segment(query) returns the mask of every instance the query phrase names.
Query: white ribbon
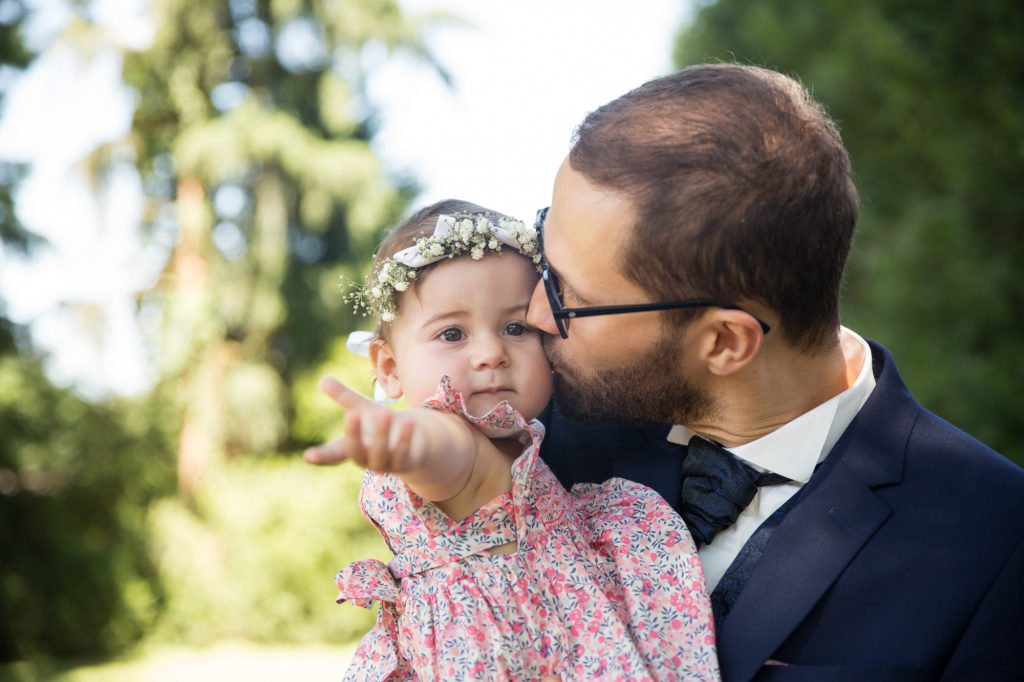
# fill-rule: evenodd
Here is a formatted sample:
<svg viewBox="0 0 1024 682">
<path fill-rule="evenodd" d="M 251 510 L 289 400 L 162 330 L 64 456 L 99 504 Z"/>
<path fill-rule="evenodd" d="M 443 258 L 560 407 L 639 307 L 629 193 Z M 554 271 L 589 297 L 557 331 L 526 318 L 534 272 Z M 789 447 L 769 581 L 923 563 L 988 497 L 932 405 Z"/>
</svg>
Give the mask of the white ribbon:
<svg viewBox="0 0 1024 682">
<path fill-rule="evenodd" d="M 450 254 L 446 253 L 436 256 L 424 256 L 418 251 L 418 247 L 415 245 L 394 253 L 391 259 L 413 268 L 419 268 L 448 258 Z M 495 238 L 504 244 L 517 250 L 521 250 L 521 246 L 514 232 L 488 221 L 491 232 Z M 455 229 L 456 217 L 448 215 L 440 215 L 431 237 L 446 237 Z"/>
<path fill-rule="evenodd" d="M 351 352 L 361 356 L 369 358 L 369 351 L 372 341 L 376 338 L 376 334 L 372 332 L 361 330 L 350 332 L 346 340 L 346 348 Z M 374 385 L 374 401 L 381 404 L 390 404 L 398 401 L 389 397 L 380 384 L 375 382 Z"/>
<path fill-rule="evenodd" d="M 350 333 L 346 341 L 346 348 L 351 352 L 364 357 L 369 357 L 369 351 L 372 340 L 376 337 L 375 333 L 367 331 L 358 330 Z"/>
</svg>

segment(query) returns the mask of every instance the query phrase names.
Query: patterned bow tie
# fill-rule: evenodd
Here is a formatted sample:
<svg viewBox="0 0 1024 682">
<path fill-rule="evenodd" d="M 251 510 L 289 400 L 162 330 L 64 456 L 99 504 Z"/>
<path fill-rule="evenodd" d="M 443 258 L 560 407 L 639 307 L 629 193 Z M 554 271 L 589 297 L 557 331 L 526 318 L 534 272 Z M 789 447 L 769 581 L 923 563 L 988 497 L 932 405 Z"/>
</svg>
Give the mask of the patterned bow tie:
<svg viewBox="0 0 1024 682">
<path fill-rule="evenodd" d="M 758 487 L 783 484 L 792 480 L 780 475 L 772 473 L 762 474 L 741 461 L 725 449 L 698 436 L 692 436 L 682 463 L 681 514 L 698 547 L 709 544 L 718 532 L 734 524 L 739 515 L 756 495 Z"/>
</svg>

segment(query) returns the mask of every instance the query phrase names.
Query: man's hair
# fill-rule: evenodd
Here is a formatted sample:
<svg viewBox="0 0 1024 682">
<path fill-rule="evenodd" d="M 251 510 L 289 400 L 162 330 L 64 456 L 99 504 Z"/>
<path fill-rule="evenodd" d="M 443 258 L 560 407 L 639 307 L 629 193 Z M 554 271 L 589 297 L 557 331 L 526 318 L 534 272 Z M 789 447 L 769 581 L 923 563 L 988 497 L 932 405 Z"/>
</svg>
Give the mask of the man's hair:
<svg viewBox="0 0 1024 682">
<path fill-rule="evenodd" d="M 835 124 L 797 81 L 767 69 L 731 64 L 696 65 L 645 84 L 589 114 L 576 131 L 569 159 L 571 167 L 597 185 L 626 194 L 639 210 L 623 255 L 622 272 L 658 300 L 698 297 L 733 303 L 746 299 L 761 301 L 781 317 L 781 332 L 794 345 L 810 352 L 823 347 L 839 328 L 839 289 L 860 206 L 847 155 Z M 686 311 L 672 319 L 688 320 L 694 313 Z"/>
</svg>

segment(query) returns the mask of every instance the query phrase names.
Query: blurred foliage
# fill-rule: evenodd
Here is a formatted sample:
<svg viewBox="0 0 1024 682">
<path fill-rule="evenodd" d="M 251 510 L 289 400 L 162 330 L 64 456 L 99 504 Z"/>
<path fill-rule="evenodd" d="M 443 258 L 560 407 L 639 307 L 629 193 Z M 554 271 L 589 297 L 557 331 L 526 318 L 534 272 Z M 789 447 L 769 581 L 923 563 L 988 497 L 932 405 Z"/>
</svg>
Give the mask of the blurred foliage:
<svg viewBox="0 0 1024 682">
<path fill-rule="evenodd" d="M 347 605 L 335 605 L 330 602 L 336 591 L 331 578 L 349 562 L 369 557 L 390 558 L 380 534 L 360 515 L 356 502 L 363 471 L 349 464 L 327 472 L 312 467 L 297 457 L 289 459 L 257 460 L 251 458 L 208 468 L 191 507 L 178 498 L 165 500 L 151 508 L 151 543 L 168 604 L 153 635 L 157 641 L 198 645 L 230 637 L 272 643 L 324 641 L 339 643 L 358 637 L 372 627 L 375 612 Z"/>
<path fill-rule="evenodd" d="M 156 402 L 95 405 L 51 384 L 43 373 L 41 360 L 24 351 L 17 353 L 7 327 L 0 330 L 0 590 L 0 661 L 39 656 L 67 656 L 116 650 L 139 639 L 158 617 L 163 593 L 147 549 L 145 509 L 151 501 L 174 490 L 174 469 L 169 437 L 154 414 Z"/>
<path fill-rule="evenodd" d="M 692 25 L 680 32 L 675 48 L 676 65 L 723 60 L 767 66 L 799 78 L 838 122 L 851 156 L 864 207 L 844 289 L 844 323 L 892 349 L 907 385 L 924 405 L 1017 461 L 1024 464 L 1024 402 L 1019 393 L 1024 381 L 1024 362 L 1018 346 L 1024 336 L 1024 280 L 1019 275 L 1024 258 L 1024 115 L 1024 9 L 1012 0 L 993 0 L 937 6 L 922 0 L 869 0 L 853 3 L 831 0 L 783 0 L 767 3 L 721 0 L 702 5 Z"/>
<path fill-rule="evenodd" d="M 137 91 L 137 107 L 127 139 L 104 143 L 77 166 L 100 196 L 113 164 L 134 163 L 145 191 L 144 221 L 149 238 L 170 248 L 166 268 L 152 290 L 138 294 L 139 310 L 163 323 L 152 344 L 162 378 L 149 396 L 133 401 L 89 402 L 49 381 L 24 329 L 0 319 L 0 661 L 21 659 L 29 676 L 48 659 L 120 652 L 141 638 L 202 644 L 226 636 L 268 641 L 347 641 L 368 629 L 373 612 L 333 605 L 333 574 L 347 562 L 385 552 L 376 531 L 359 516 L 356 499 L 361 472 L 349 466 L 327 471 L 309 466 L 293 451 L 337 434 L 341 412 L 315 388 L 322 373 L 332 373 L 369 392 L 369 363 L 346 352 L 340 339 L 358 322 L 341 300 L 339 275 L 359 279 L 378 237 L 401 215 L 415 188 L 391 181 L 370 147 L 375 115 L 365 95 L 364 50 L 408 50 L 447 79 L 420 37 L 441 16 L 405 16 L 395 0 L 215 0 L 154 0 L 149 7 L 155 32 L 151 46 L 135 53 L 94 21 L 90 2 L 67 2 L 69 21 L 53 41 L 72 46 L 85 61 L 112 49 L 122 53 L 125 81 Z M 15 188 L 25 168 L 0 165 L 0 243 L 31 258 L 37 242 L 18 221 Z M 0 0 L 0 69 L 31 68 L 20 34 L 30 13 L 48 8 Z"/>
<path fill-rule="evenodd" d="M 163 593 L 146 546 L 145 509 L 152 500 L 173 491 L 173 461 L 169 435 L 157 413 L 158 397 L 140 402 L 89 403 L 67 389 L 53 385 L 43 372 L 44 359 L 31 350 L 28 331 L 7 319 L 0 300 L 0 661 L 44 656 L 74 656 L 114 651 L 139 639 L 158 618 Z M 30 258 L 46 244 L 19 222 L 14 196 L 26 167 L 4 161 L 0 165 L 0 247 L 15 256 Z M 34 57 L 21 41 L 21 30 L 28 16 L 24 2 L 4 0 L 0 13 L 0 67 L 9 86 Z"/>
</svg>

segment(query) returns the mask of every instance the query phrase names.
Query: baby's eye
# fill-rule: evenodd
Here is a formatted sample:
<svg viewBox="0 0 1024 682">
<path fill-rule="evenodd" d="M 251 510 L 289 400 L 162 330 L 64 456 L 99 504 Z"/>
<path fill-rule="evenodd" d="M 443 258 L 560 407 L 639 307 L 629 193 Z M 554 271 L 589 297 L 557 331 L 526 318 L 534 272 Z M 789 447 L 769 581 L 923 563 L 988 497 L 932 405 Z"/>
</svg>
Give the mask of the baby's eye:
<svg viewBox="0 0 1024 682">
<path fill-rule="evenodd" d="M 505 334 L 516 337 L 525 335 L 531 331 L 528 326 L 521 322 L 511 322 L 505 326 Z"/>
<path fill-rule="evenodd" d="M 443 330 L 438 336 L 443 342 L 450 343 L 456 343 L 464 339 L 463 331 L 456 327 L 451 327 Z"/>
</svg>

